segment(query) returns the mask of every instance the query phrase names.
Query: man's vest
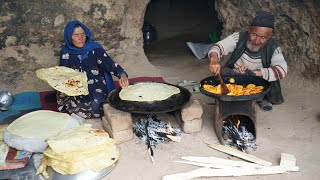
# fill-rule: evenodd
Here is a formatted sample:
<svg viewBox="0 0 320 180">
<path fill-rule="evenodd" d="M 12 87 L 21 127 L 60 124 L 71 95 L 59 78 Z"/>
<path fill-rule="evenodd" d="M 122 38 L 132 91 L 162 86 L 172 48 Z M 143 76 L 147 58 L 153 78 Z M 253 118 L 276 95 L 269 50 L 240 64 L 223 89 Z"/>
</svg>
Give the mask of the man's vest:
<svg viewBox="0 0 320 180">
<path fill-rule="evenodd" d="M 248 32 L 240 32 L 239 36 L 239 40 L 236 47 L 231 56 L 227 62 L 225 66 L 232 69 L 234 68 L 234 65 L 237 61 L 242 55 L 245 51 L 247 47 L 247 45 L 246 44 L 249 36 Z M 271 59 L 273 54 L 275 50 L 278 46 L 278 44 L 273 38 L 269 39 L 267 43 L 261 50 L 261 54 L 262 64 L 264 68 L 269 68 L 271 63 Z M 282 98 L 281 88 L 279 80 L 271 82 L 270 83 L 270 90 L 268 94 L 266 95 L 266 99 L 273 104 L 282 104 L 284 101 L 283 96 Z"/>
</svg>

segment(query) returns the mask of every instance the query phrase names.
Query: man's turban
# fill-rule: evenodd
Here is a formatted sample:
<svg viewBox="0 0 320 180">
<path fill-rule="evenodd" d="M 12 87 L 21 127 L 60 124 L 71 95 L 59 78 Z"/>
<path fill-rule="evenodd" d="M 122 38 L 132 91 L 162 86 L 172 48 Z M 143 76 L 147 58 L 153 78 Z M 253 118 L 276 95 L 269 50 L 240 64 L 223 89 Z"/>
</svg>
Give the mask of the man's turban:
<svg viewBox="0 0 320 180">
<path fill-rule="evenodd" d="M 274 23 L 275 19 L 274 15 L 268 12 L 262 11 L 261 11 L 257 13 L 255 18 L 252 21 L 251 26 L 266 27 L 272 28 L 273 30 L 274 26 Z"/>
</svg>

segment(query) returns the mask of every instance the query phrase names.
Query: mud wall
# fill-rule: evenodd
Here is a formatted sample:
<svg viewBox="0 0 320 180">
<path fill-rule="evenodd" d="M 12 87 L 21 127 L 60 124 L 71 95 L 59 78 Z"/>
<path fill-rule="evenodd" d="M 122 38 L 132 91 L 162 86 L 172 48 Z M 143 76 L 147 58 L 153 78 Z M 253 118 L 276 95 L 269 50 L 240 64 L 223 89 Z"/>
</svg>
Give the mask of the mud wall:
<svg viewBox="0 0 320 180">
<path fill-rule="evenodd" d="M 282 48 L 286 60 L 289 66 L 288 76 L 300 77 L 302 81 L 307 80 L 314 82 L 316 84 L 320 84 L 320 42 L 320 6 L 319 1 L 313 0 L 245 0 L 217 0 L 219 18 L 223 24 L 223 36 L 225 36 L 236 31 L 243 31 L 247 30 L 256 12 L 260 10 L 263 10 L 271 12 L 276 15 L 274 38 L 278 40 Z"/>
<path fill-rule="evenodd" d="M 0 90 L 7 90 L 15 92 L 28 91 L 38 91 L 52 89 L 36 77 L 35 70 L 44 67 L 49 67 L 57 65 L 59 60 L 59 52 L 63 43 L 63 30 L 66 24 L 72 20 L 80 20 L 90 28 L 92 33 L 92 38 L 102 44 L 112 58 L 126 69 L 130 77 L 141 76 L 159 76 L 157 69 L 148 62 L 143 50 L 143 39 L 141 30 L 146 7 L 149 2 L 148 0 L 56 0 L 17 0 L 13 1 L 9 0 L 2 0 L 0 8 L 0 85 Z"/>
<path fill-rule="evenodd" d="M 101 43 L 113 59 L 124 67 L 131 77 L 144 76 L 161 76 L 159 70 L 150 64 L 144 53 L 143 47 L 142 26 L 147 5 L 149 0 L 52 0 L 2 0 L 0 9 L 0 91 L 7 90 L 14 92 L 47 90 L 51 88 L 35 76 L 35 70 L 44 67 L 50 67 L 58 64 L 60 48 L 63 44 L 63 28 L 69 21 L 77 19 L 86 24 L 92 31 L 93 39 Z M 235 31 L 245 31 L 248 27 L 257 10 L 268 10 L 276 15 L 275 31 L 274 36 L 280 43 L 285 57 L 289 65 L 289 75 L 301 78 L 303 83 L 306 79 L 319 85 L 320 63 L 320 19 L 319 2 L 312 0 L 235 0 L 216 0 L 219 17 L 223 24 L 223 37 Z"/>
</svg>

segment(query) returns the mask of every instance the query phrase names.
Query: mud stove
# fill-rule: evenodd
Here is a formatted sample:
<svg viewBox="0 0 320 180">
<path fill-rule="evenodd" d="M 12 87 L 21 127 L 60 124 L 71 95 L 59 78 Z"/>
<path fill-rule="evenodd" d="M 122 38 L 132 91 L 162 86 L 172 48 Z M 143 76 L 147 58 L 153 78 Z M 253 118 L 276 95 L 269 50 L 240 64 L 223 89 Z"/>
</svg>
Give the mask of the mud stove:
<svg viewBox="0 0 320 180">
<path fill-rule="evenodd" d="M 200 84 L 201 88 L 200 89 L 201 92 L 206 95 L 215 98 L 216 103 L 214 109 L 215 114 L 214 119 L 214 129 L 216 133 L 218 139 L 221 144 L 233 146 L 237 146 L 240 150 L 244 151 L 248 147 L 252 147 L 255 151 L 256 147 L 255 141 L 257 136 L 256 127 L 256 123 L 257 119 L 256 110 L 257 109 L 256 100 L 263 98 L 269 90 L 269 86 L 268 82 L 259 77 L 251 76 L 246 76 L 245 75 L 232 77 L 235 79 L 235 83 L 245 86 L 252 83 L 253 84 L 261 86 L 264 86 L 264 91 L 256 94 L 239 96 L 233 96 L 214 94 L 202 89 L 203 84 L 208 84 L 216 86 L 219 84 L 219 79 L 216 77 L 209 77 L 202 80 Z M 225 76 L 223 76 L 223 81 L 228 82 L 231 77 Z"/>
<path fill-rule="evenodd" d="M 256 140 L 256 103 L 254 100 L 250 101 L 240 101 L 236 102 L 222 101 L 217 100 L 215 108 L 214 127 L 217 136 L 220 143 L 222 144 L 234 146 L 235 144 L 239 149 L 244 150 L 248 147 L 253 147 L 251 148 L 256 149 L 255 138 Z"/>
</svg>

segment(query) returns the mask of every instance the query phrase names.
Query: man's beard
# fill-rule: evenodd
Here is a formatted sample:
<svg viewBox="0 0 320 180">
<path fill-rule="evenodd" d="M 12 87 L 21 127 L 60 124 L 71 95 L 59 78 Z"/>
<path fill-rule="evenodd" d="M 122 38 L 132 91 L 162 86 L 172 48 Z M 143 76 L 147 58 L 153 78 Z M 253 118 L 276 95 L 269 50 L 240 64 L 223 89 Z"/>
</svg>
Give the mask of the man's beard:
<svg viewBox="0 0 320 180">
<path fill-rule="evenodd" d="M 252 52 L 257 52 L 264 46 L 258 46 L 258 47 L 251 45 L 253 44 L 249 41 L 247 41 L 246 45 L 248 49 Z"/>
</svg>

